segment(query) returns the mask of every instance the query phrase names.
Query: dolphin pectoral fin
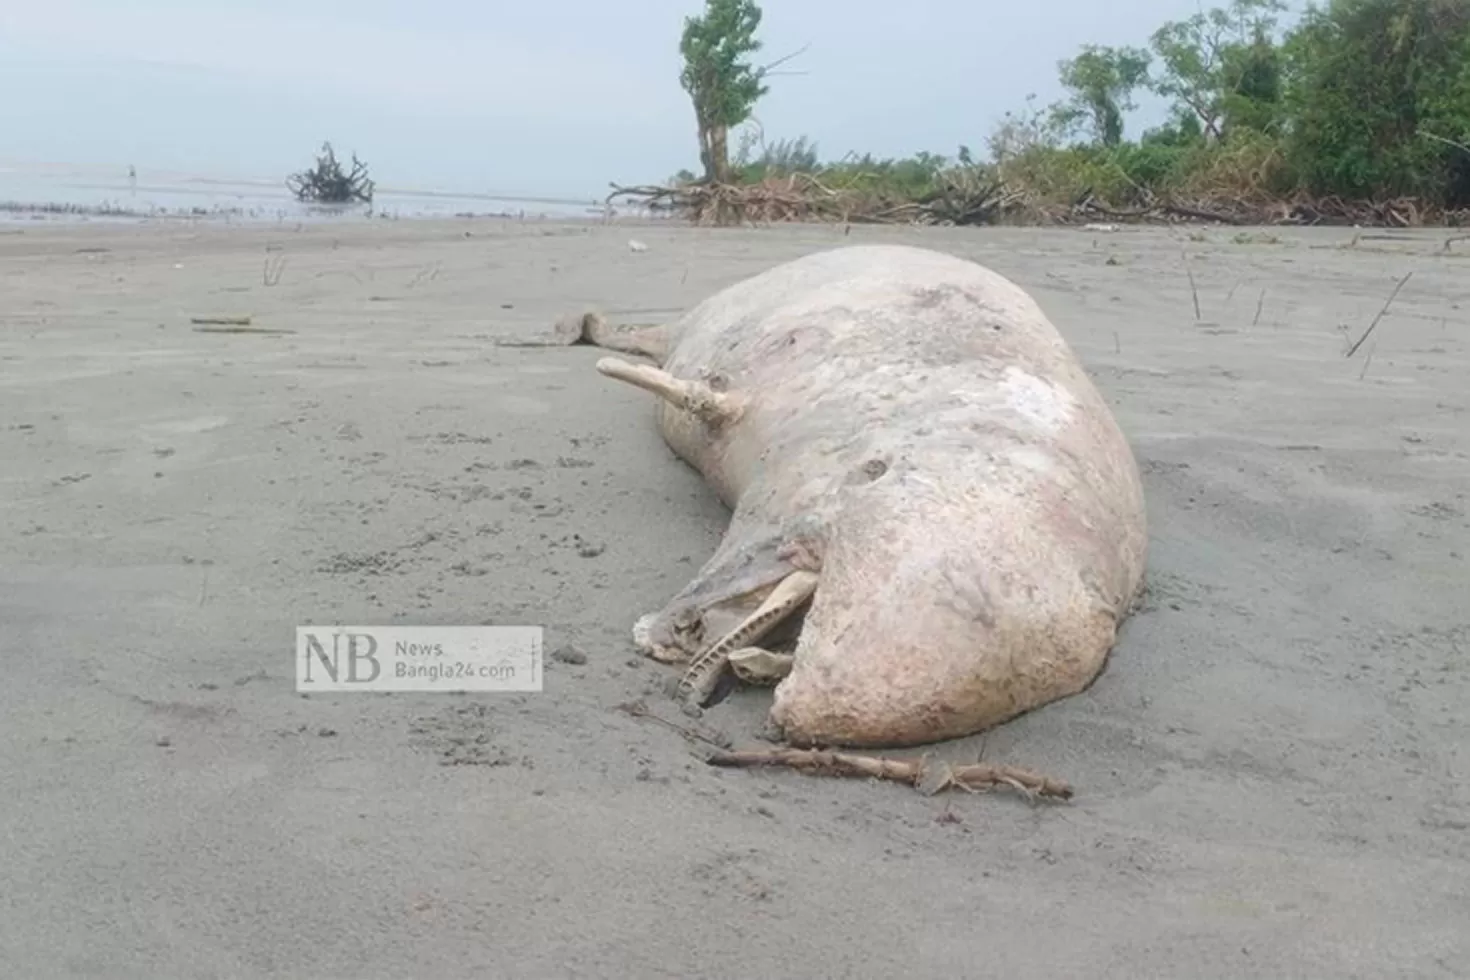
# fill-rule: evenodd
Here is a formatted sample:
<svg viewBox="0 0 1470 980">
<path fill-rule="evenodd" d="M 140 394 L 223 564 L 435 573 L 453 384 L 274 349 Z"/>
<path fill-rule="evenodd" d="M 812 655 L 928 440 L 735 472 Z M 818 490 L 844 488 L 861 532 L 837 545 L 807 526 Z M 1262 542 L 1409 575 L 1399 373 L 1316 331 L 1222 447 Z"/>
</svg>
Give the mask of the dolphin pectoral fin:
<svg viewBox="0 0 1470 980">
<path fill-rule="evenodd" d="M 680 699 L 705 706 L 722 676 L 732 651 L 740 650 L 769 632 L 778 624 L 796 612 L 815 592 L 818 582 L 817 573 L 798 569 L 790 573 L 777 584 L 760 606 L 725 636 L 694 658 L 678 684 L 677 694 Z"/>
<path fill-rule="evenodd" d="M 789 675 L 794 665 L 794 655 L 774 652 L 755 646 L 748 646 L 731 652 L 727 657 L 732 673 L 744 682 L 755 686 L 772 687 Z"/>
<path fill-rule="evenodd" d="M 676 379 L 664 370 L 647 365 L 629 363 L 617 358 L 602 358 L 596 364 L 597 370 L 604 375 L 633 385 L 653 393 L 676 407 L 690 412 L 707 424 L 714 426 L 735 420 L 741 412 L 742 399 L 733 393 L 717 391 L 705 382 Z"/>
</svg>

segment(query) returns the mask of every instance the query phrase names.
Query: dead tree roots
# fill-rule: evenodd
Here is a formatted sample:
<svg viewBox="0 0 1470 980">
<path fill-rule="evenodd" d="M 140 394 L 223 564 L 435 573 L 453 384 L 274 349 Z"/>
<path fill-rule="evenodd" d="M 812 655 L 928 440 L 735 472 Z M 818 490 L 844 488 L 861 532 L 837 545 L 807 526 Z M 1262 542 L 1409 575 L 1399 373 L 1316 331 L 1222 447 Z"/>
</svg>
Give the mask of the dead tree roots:
<svg viewBox="0 0 1470 980">
<path fill-rule="evenodd" d="M 772 177 L 753 183 L 714 183 L 702 181 L 665 185 L 613 186 L 605 204 L 621 202 L 703 226 L 766 225 L 783 222 L 968 226 L 1006 224 L 1076 225 L 1104 220 L 1132 224 L 1202 223 L 1228 225 L 1407 227 L 1470 225 L 1470 211 L 1447 211 L 1412 198 L 1375 201 L 1351 201 L 1336 197 L 1314 198 L 1302 193 L 1285 199 L 1263 194 L 1215 193 L 1194 198 L 1160 197 L 1143 190 L 1129 207 L 1101 200 L 1088 188 L 1069 202 L 1048 202 L 1009 186 L 977 167 L 946 173 L 922 197 L 908 197 L 880 187 L 877 180 L 846 177 L 839 187 L 832 178 L 806 173 Z"/>
<path fill-rule="evenodd" d="M 375 188 L 374 182 L 368 177 L 368 167 L 353 154 L 349 171 L 344 169 L 329 142 L 324 144 L 314 167 L 288 177 L 286 182 L 289 190 L 301 201 L 322 204 L 343 204 L 372 201 Z"/>
<path fill-rule="evenodd" d="M 1211 223 L 1229 225 L 1303 226 L 1348 226 L 1406 228 L 1438 225 L 1455 227 L 1470 224 L 1470 211 L 1445 211 L 1414 198 L 1368 201 L 1353 201 L 1334 196 L 1316 198 L 1300 193 L 1284 200 L 1263 195 L 1218 194 L 1191 200 L 1157 199 L 1148 194 L 1140 205 L 1130 208 L 1111 207 L 1093 196 L 1091 190 L 1082 193 L 1067 212 L 1053 216 L 1057 222 L 1106 220 L 1143 223 Z"/>
<path fill-rule="evenodd" d="M 849 224 L 895 224 L 976 225 L 993 223 L 1019 199 L 1007 193 L 998 182 L 958 178 L 946 180 L 938 189 L 917 200 L 902 199 L 865 186 L 833 187 L 811 174 L 799 173 L 748 184 L 693 182 L 683 184 L 624 187 L 615 184 L 606 201 L 609 206 L 620 200 L 655 212 L 683 217 L 698 225 L 769 224 L 780 222 L 835 222 Z"/>
</svg>

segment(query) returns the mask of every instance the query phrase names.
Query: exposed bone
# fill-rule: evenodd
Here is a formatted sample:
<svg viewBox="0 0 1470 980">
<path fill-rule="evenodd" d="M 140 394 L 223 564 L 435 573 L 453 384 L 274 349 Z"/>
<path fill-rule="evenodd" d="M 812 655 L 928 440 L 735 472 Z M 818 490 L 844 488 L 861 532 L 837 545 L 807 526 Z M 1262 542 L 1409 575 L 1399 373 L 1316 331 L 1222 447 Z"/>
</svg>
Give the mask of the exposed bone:
<svg viewBox="0 0 1470 980">
<path fill-rule="evenodd" d="M 739 397 L 730 393 L 718 392 L 703 382 L 677 379 L 664 370 L 647 365 L 629 363 L 617 358 L 602 358 L 596 364 L 597 370 L 606 376 L 626 382 L 655 394 L 676 407 L 688 411 L 709 425 L 716 426 L 736 420 L 740 416 L 741 402 Z"/>
<path fill-rule="evenodd" d="M 750 685 L 773 687 L 790 674 L 794 663 L 794 655 L 779 653 L 755 646 L 748 646 L 731 652 L 727 658 L 733 673 L 741 680 Z"/>
<path fill-rule="evenodd" d="M 680 647 L 666 645 L 654 642 L 651 629 L 652 625 L 657 619 L 657 614 L 646 614 L 635 622 L 632 633 L 635 646 L 656 661 L 669 664 L 683 662 L 690 658 Z"/>
<path fill-rule="evenodd" d="M 679 682 L 677 693 L 680 699 L 693 701 L 702 705 L 707 701 L 728 662 L 729 653 L 744 647 L 763 636 L 795 611 L 814 594 L 818 581 L 817 573 L 798 569 L 785 577 L 772 591 L 757 609 L 730 632 L 694 659 Z"/>
</svg>

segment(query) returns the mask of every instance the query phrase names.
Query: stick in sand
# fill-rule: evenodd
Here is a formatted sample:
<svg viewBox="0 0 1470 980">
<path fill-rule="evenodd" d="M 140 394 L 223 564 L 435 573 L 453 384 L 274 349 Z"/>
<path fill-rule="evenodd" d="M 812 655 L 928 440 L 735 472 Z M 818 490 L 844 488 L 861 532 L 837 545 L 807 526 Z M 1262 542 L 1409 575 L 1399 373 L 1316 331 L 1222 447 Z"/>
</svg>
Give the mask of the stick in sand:
<svg viewBox="0 0 1470 980">
<path fill-rule="evenodd" d="M 984 764 L 952 765 L 943 761 L 925 758 L 894 759 L 815 750 L 774 749 L 768 750 L 718 751 L 706 760 L 709 765 L 733 768 L 779 766 L 824 775 L 876 778 L 909 784 L 925 795 L 932 796 L 948 788 L 958 788 L 973 792 L 1007 786 L 1018 791 L 1034 802 L 1036 798 L 1070 800 L 1074 790 L 1066 783 L 1011 766 Z"/>
<path fill-rule="evenodd" d="M 295 330 L 245 326 L 195 326 L 192 331 L 203 333 L 280 335 L 295 334 Z"/>
<path fill-rule="evenodd" d="M 196 325 L 214 325 L 249 326 L 252 322 L 252 316 L 211 316 L 191 317 L 190 322 Z"/>
<path fill-rule="evenodd" d="M 1386 313 L 1399 292 L 1412 275 L 1414 271 L 1409 271 L 1397 284 L 1380 311 L 1374 318 L 1362 336 L 1347 350 L 1345 357 L 1351 358 L 1371 334 Z"/>
<path fill-rule="evenodd" d="M 1192 297 L 1196 321 L 1202 320 L 1197 287 L 1189 263 L 1187 255 L 1181 251 L 1181 256 L 1191 288 Z"/>
<path fill-rule="evenodd" d="M 618 703 L 616 709 L 634 718 L 647 719 L 679 733 L 689 739 L 701 741 L 721 749 L 728 749 L 731 743 L 728 739 L 718 733 L 708 734 L 691 727 L 670 721 L 655 714 L 640 700 Z"/>
</svg>

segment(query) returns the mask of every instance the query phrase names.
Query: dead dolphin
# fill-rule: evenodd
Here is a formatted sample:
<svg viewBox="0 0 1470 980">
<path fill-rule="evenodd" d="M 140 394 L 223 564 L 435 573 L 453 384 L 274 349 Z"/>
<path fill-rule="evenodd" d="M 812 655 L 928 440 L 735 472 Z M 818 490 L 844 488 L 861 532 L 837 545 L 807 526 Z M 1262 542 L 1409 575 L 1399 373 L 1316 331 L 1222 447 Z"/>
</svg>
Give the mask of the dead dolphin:
<svg viewBox="0 0 1470 980">
<path fill-rule="evenodd" d="M 1147 531 L 1138 464 L 1113 415 L 1056 329 L 1026 291 L 986 267 L 937 251 L 903 246 L 853 246 L 809 254 L 719 291 L 659 332 L 644 328 L 618 336 L 589 316 L 591 342 L 652 356 L 660 367 L 603 357 L 597 370 L 658 394 L 657 423 L 672 451 L 699 471 L 733 513 L 722 543 L 692 581 L 660 611 L 638 619 L 634 642 L 657 660 L 688 663 L 680 693 L 703 704 L 727 667 L 748 682 L 776 685 L 770 719 L 792 745 L 903 746 L 972 734 L 1085 688 L 1096 677 L 1143 588 Z"/>
</svg>

